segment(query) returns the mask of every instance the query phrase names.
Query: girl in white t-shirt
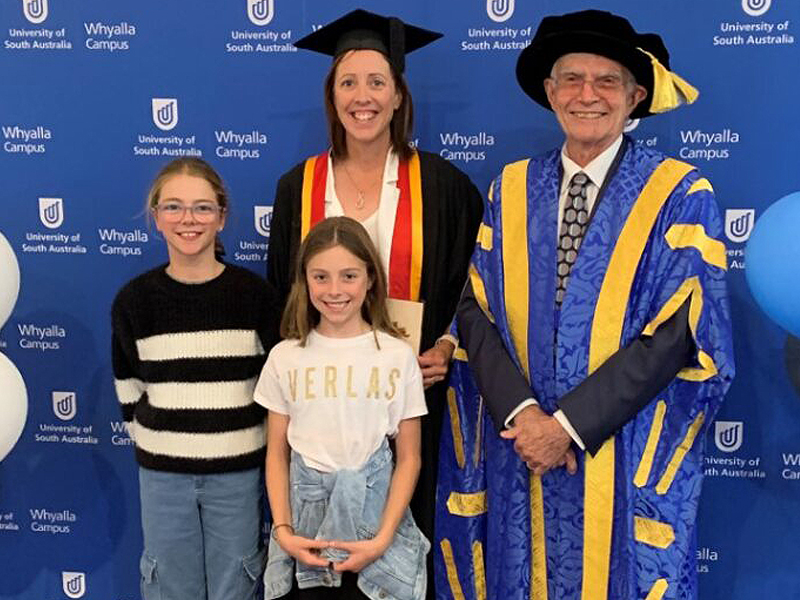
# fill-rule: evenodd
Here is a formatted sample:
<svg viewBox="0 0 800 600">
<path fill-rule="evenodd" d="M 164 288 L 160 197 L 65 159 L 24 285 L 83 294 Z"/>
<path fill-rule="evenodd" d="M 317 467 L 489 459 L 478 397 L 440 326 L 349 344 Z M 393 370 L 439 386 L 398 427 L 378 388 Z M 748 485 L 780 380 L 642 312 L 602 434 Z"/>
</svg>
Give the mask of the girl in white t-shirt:
<svg viewBox="0 0 800 600">
<path fill-rule="evenodd" d="M 299 249 L 295 278 L 280 329 L 285 340 L 272 349 L 255 390 L 255 400 L 268 409 L 266 481 L 273 522 L 269 561 L 265 576 L 266 598 L 277 598 L 289 592 L 294 578 L 300 599 L 379 597 L 416 599 L 425 597 L 425 555 L 430 545 L 414 524 L 408 507 L 420 469 L 420 417 L 426 413 L 421 373 L 412 348 L 401 339 L 403 333 L 390 321 L 386 306 L 386 279 L 377 252 L 362 225 L 346 216 L 325 219 L 309 232 Z M 394 466 L 386 441 L 388 437 L 394 440 Z"/>
</svg>

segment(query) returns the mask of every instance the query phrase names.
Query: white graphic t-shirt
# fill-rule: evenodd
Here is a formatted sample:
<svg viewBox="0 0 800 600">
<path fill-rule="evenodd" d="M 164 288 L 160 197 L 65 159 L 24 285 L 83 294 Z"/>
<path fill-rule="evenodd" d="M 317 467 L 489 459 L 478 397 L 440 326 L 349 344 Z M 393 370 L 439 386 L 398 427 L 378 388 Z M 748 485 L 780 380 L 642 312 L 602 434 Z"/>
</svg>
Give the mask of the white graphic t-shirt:
<svg viewBox="0 0 800 600">
<path fill-rule="evenodd" d="M 377 331 L 378 349 L 372 332 L 349 338 L 328 338 L 314 331 L 308 337 L 305 347 L 301 347 L 298 340 L 284 340 L 273 348 L 263 369 L 254 392 L 255 401 L 271 411 L 290 416 L 287 434 L 289 446 L 302 456 L 307 466 L 326 472 L 344 469 L 358 469 L 377 450 L 386 436 L 395 436 L 401 420 L 421 416 L 427 413 L 420 369 L 413 351 L 406 342 Z"/>
</svg>

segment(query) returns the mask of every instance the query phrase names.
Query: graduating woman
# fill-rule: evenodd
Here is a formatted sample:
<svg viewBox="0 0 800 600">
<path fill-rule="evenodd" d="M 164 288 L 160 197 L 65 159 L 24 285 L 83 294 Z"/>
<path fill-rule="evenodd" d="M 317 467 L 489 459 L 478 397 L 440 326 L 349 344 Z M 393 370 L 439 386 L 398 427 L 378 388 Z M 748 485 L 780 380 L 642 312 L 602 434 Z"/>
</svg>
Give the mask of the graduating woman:
<svg viewBox="0 0 800 600">
<path fill-rule="evenodd" d="M 295 46 L 335 57 L 324 83 L 324 98 L 331 147 L 283 174 L 277 185 L 269 246 L 267 276 L 285 302 L 291 285 L 297 249 L 311 227 L 325 217 L 345 215 L 360 222 L 372 238 L 388 277 L 389 297 L 424 303 L 419 357 L 429 414 L 422 425 L 422 472 L 410 507 L 424 535 L 432 539 L 438 445 L 446 394 L 444 380 L 455 342 L 446 335 L 461 293 L 482 213 L 481 195 L 466 175 L 438 155 L 414 149 L 409 143 L 413 120 L 412 97 L 403 76 L 405 55 L 439 38 L 441 34 L 408 25 L 396 18 L 355 10 L 298 41 Z"/>
</svg>

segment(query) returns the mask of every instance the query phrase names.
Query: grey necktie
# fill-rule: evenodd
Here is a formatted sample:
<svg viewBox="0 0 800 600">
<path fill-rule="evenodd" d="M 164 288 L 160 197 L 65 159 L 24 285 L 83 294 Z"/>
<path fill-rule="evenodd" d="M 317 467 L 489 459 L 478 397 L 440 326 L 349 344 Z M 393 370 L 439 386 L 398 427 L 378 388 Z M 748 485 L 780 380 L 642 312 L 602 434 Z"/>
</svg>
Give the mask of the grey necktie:
<svg viewBox="0 0 800 600">
<path fill-rule="evenodd" d="M 587 188 L 591 181 L 585 173 L 579 171 L 570 180 L 563 217 L 560 227 L 557 254 L 557 272 L 556 305 L 560 306 L 563 300 L 571 269 L 575 261 L 588 221 L 587 198 Z"/>
</svg>

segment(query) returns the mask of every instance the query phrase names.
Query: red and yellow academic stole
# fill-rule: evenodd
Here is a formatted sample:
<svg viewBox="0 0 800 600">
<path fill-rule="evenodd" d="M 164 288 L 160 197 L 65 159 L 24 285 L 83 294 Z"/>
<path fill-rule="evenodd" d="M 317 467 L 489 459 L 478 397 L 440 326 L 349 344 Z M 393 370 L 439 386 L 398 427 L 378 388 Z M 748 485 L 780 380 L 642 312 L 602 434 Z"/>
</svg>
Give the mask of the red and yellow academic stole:
<svg viewBox="0 0 800 600">
<path fill-rule="evenodd" d="M 421 177 L 419 155 L 415 152 L 410 159 L 399 163 L 397 188 L 400 190 L 395 221 L 389 265 L 389 296 L 393 298 L 418 301 L 419 297 L 422 265 L 423 245 Z M 301 205 L 301 240 L 305 238 L 312 227 L 324 218 L 325 191 L 327 178 L 328 160 L 328 151 L 306 160 L 304 168 Z"/>
</svg>

